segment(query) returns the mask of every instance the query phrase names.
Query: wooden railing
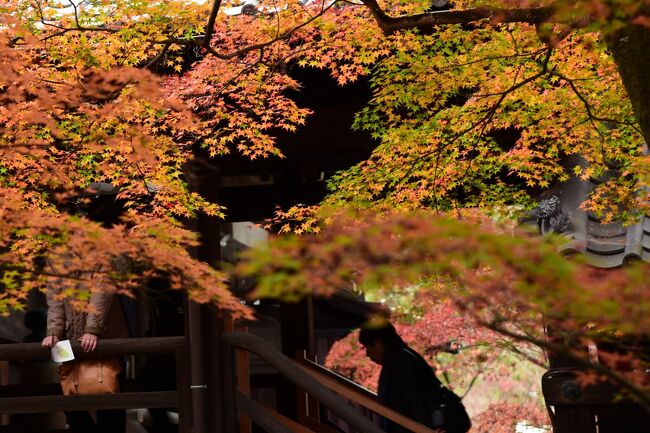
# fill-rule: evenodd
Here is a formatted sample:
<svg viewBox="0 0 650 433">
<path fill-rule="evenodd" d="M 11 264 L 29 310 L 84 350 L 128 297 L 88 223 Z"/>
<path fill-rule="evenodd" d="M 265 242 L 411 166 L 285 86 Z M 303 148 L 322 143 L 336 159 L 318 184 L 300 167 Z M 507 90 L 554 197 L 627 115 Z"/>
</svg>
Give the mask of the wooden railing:
<svg viewBox="0 0 650 433">
<path fill-rule="evenodd" d="M 353 428 L 364 433 L 384 433 L 384 431 L 349 405 L 346 400 L 323 385 L 310 374 L 298 367 L 298 364 L 280 352 L 268 342 L 254 335 L 238 332 L 224 333 L 223 338 L 227 351 L 224 360 L 224 368 L 232 374 L 226 374 L 224 378 L 226 407 L 235 407 L 239 410 L 244 412 L 257 424 L 261 426 L 269 433 L 288 433 L 298 431 L 291 428 L 280 418 L 271 414 L 269 410 L 237 390 L 235 385 L 234 348 L 242 349 L 255 354 L 274 368 L 283 376 L 308 393 L 335 413 Z M 230 419 L 227 423 L 229 430 L 225 433 L 235 433 L 235 413 L 229 413 Z"/>
<path fill-rule="evenodd" d="M 351 401 L 415 433 L 435 433 L 433 430 L 383 405 L 379 402 L 376 394 L 345 378 L 309 360 L 297 362 L 284 355 L 269 343 L 254 335 L 240 332 L 228 332 L 223 335 L 226 350 L 224 368 L 232 374 L 226 374 L 224 381 L 226 387 L 225 398 L 231 400 L 226 402 L 226 407 L 236 407 L 240 412 L 244 412 L 257 424 L 265 429 L 268 433 L 311 433 L 332 430 L 325 425 L 306 425 L 287 418 L 253 400 L 236 386 L 235 349 L 241 349 L 253 353 L 273 367 L 283 376 L 327 408 L 356 431 L 367 433 L 383 433 L 382 429 L 352 406 Z M 235 433 L 236 413 L 230 413 L 231 419 L 227 424 L 232 428 L 225 433 Z M 247 384 L 247 378 L 243 378 L 240 370 L 239 381 Z"/>
<path fill-rule="evenodd" d="M 190 433 L 191 429 L 190 409 L 191 405 L 189 371 L 184 337 L 157 337 L 150 338 L 108 339 L 99 341 L 96 349 L 90 353 L 85 353 L 78 342 L 72 342 L 72 347 L 76 358 L 113 357 L 136 354 L 175 353 L 177 387 L 176 391 L 125 392 L 116 394 L 73 396 L 54 395 L 26 396 L 14 395 L 21 390 L 19 386 L 0 386 L 0 414 L 35 413 L 97 409 L 158 408 L 179 407 L 179 433 Z M 40 343 L 0 344 L 0 361 L 33 361 L 51 359 L 50 350 L 42 347 Z"/>
<path fill-rule="evenodd" d="M 308 359 L 304 359 L 301 364 L 298 364 L 302 369 L 324 386 L 345 398 L 368 409 L 373 412 L 397 424 L 410 430 L 415 433 L 434 433 L 434 431 L 428 427 L 423 425 L 380 403 L 375 393 L 344 377 Z"/>
<path fill-rule="evenodd" d="M 583 387 L 579 384 L 578 376 L 586 370 L 575 368 L 557 368 L 546 371 L 542 377 L 542 391 L 554 432 L 563 433 L 595 433 L 601 429 L 599 423 L 606 417 L 614 417 L 623 420 L 627 417 L 631 419 L 637 419 L 640 425 L 647 425 L 650 414 L 645 408 L 634 401 L 622 395 L 620 390 L 608 382 L 603 381 Z"/>
</svg>

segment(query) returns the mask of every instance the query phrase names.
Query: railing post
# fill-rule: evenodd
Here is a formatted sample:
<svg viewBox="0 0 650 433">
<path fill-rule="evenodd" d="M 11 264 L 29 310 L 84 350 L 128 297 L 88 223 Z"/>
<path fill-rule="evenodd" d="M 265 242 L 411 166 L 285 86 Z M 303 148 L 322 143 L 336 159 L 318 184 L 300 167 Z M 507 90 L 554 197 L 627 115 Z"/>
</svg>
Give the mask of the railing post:
<svg viewBox="0 0 650 433">
<path fill-rule="evenodd" d="M 235 352 L 236 360 L 236 368 L 235 368 L 237 380 L 237 390 L 247 397 L 251 398 L 250 372 L 249 355 L 247 351 L 239 350 Z M 239 433 L 251 433 L 252 430 L 251 418 L 239 410 Z M 248 333 L 248 326 L 235 326 L 235 330 L 238 332 Z"/>
<path fill-rule="evenodd" d="M 312 356 L 314 352 L 313 327 L 313 299 L 309 296 L 296 303 L 280 303 L 281 323 L 299 323 L 303 326 L 281 326 L 281 350 L 288 358 L 304 357 L 306 352 L 307 356 Z M 278 412 L 283 415 L 304 422 L 307 409 L 305 405 L 306 393 L 284 377 L 278 390 Z"/>
<path fill-rule="evenodd" d="M 224 341 L 222 345 L 223 396 L 224 418 L 225 428 L 224 433 L 236 433 L 237 415 L 236 417 L 237 407 L 235 397 L 236 387 L 234 365 L 234 350 L 231 345 Z"/>
<path fill-rule="evenodd" d="M 201 319 L 201 305 L 186 299 L 187 304 L 186 341 L 186 346 L 190 355 L 189 360 L 190 388 L 192 409 L 190 413 L 192 414 L 192 425 L 194 433 L 206 433 L 206 402 L 207 386 L 205 374 L 204 355 L 204 334 Z"/>
<path fill-rule="evenodd" d="M 323 404 L 334 412 L 352 428 L 365 433 L 385 433 L 380 428 L 349 405 L 344 399 L 325 387 L 309 374 L 301 369 L 295 362 L 281 353 L 269 343 L 254 335 L 230 332 L 223 335 L 224 346 L 237 347 L 252 352 L 265 361 L 298 387 L 311 394 Z M 224 371 L 226 365 L 230 366 L 226 379 L 234 383 L 232 372 L 232 349 L 228 349 L 229 356 L 224 359 Z M 232 393 L 228 392 L 226 396 L 232 399 Z M 230 385 L 227 389 L 233 389 L 235 385 Z"/>
<path fill-rule="evenodd" d="M 188 351 L 184 347 L 175 351 L 177 388 L 178 396 L 179 428 L 179 433 L 191 433 L 192 429 L 192 406 L 190 385 Z"/>
</svg>

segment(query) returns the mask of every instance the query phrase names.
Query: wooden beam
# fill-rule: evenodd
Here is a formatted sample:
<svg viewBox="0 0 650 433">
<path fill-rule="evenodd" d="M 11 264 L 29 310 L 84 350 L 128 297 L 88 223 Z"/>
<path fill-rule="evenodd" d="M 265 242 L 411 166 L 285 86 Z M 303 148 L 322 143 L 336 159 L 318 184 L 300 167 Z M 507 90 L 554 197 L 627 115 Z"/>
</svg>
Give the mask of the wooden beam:
<svg viewBox="0 0 650 433">
<path fill-rule="evenodd" d="M 119 356 L 127 354 L 146 354 L 172 352 L 183 347 L 184 343 L 184 337 L 154 337 L 152 338 L 101 339 L 97 342 L 97 347 L 93 352 L 87 353 L 82 350 L 79 342 L 75 341 L 71 342 L 72 348 L 76 358 L 80 359 L 89 358 Z M 4 344 L 0 345 L 0 360 L 42 360 L 51 358 L 51 354 L 50 349 L 42 347 L 40 343 L 18 343 L 14 344 Z"/>
<path fill-rule="evenodd" d="M 164 391 L 160 392 L 141 392 L 95 395 L 71 396 L 39 396 L 0 398 L 0 413 L 16 414 L 21 413 L 38 413 L 87 410 L 108 409 L 156 408 L 176 407 L 178 403 L 176 391 Z"/>
<path fill-rule="evenodd" d="M 0 398 L 9 397 L 23 397 L 32 396 L 55 395 L 61 395 L 61 387 L 58 382 L 54 383 L 36 384 L 13 384 L 0 386 Z"/>
</svg>

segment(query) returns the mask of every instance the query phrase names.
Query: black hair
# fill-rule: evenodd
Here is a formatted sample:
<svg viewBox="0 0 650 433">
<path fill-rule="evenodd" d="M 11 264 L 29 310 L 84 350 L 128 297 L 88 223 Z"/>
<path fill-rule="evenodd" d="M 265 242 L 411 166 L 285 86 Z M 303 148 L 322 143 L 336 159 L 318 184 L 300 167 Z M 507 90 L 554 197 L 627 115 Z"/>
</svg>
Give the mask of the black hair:
<svg viewBox="0 0 650 433">
<path fill-rule="evenodd" d="M 371 346 L 378 340 L 382 342 L 385 347 L 397 347 L 405 345 L 404 341 L 402 339 L 397 333 L 392 324 L 387 323 L 381 327 L 371 327 L 361 328 L 359 336 L 359 342 L 365 346 Z"/>
<path fill-rule="evenodd" d="M 61 203 L 60 210 L 70 215 L 81 216 L 98 223 L 105 227 L 111 227 L 119 222 L 125 210 L 124 200 L 116 198 L 120 190 L 109 183 L 103 182 L 92 182 L 84 189 L 78 189 L 73 197 L 69 197 L 65 202 Z"/>
<path fill-rule="evenodd" d="M 36 332 L 37 331 L 45 330 L 47 326 L 47 312 L 41 309 L 37 309 L 35 310 L 30 310 L 25 313 L 23 320 L 25 326 L 32 331 Z"/>
</svg>

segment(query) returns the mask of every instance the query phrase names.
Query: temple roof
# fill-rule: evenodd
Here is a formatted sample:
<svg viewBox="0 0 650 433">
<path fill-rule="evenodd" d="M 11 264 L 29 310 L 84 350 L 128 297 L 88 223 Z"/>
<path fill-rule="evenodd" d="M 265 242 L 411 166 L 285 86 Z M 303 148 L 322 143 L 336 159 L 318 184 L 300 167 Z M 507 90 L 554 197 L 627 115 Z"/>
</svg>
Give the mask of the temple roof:
<svg viewBox="0 0 650 433">
<path fill-rule="evenodd" d="M 650 219 L 646 216 L 642 217 L 640 222 L 625 227 L 619 222 L 603 224 L 591 215 L 587 215 L 584 226 L 572 232 L 573 239 L 560 250 L 564 252 L 575 251 L 581 252 L 585 255 L 589 263 L 599 268 L 611 268 L 620 266 L 632 259 L 640 259 L 650 263 Z"/>
<path fill-rule="evenodd" d="M 597 181 L 593 180 L 587 181 L 574 177 L 567 182 L 554 189 L 549 198 L 540 201 L 540 206 L 532 216 L 536 218 L 539 231 L 543 234 L 551 232 L 558 232 L 564 234 L 570 240 L 559 249 L 563 253 L 578 252 L 584 254 L 587 260 L 591 265 L 601 268 L 612 268 L 621 266 L 631 260 L 642 260 L 650 263 L 650 216 L 641 216 L 636 223 L 625 225 L 620 222 L 603 223 L 595 215 L 580 208 L 581 204 L 595 188 Z M 578 159 L 574 159 L 572 163 L 584 163 Z"/>
</svg>

